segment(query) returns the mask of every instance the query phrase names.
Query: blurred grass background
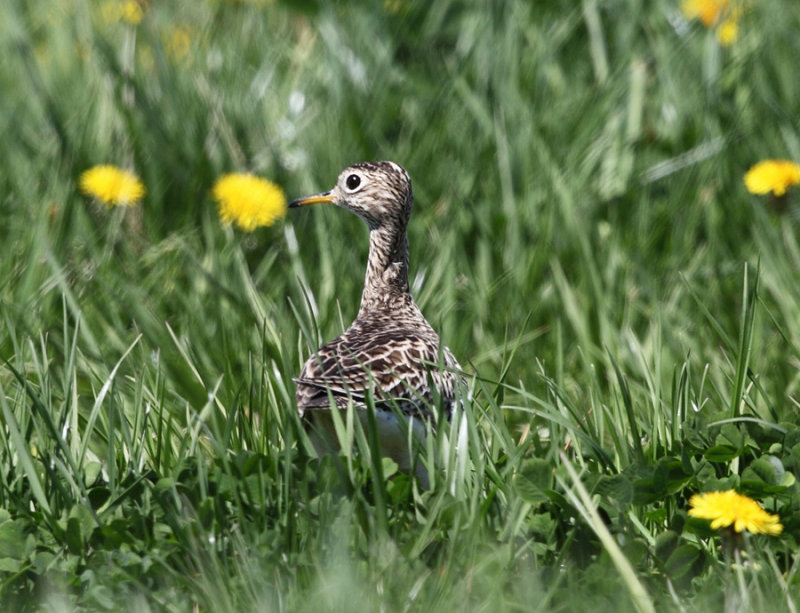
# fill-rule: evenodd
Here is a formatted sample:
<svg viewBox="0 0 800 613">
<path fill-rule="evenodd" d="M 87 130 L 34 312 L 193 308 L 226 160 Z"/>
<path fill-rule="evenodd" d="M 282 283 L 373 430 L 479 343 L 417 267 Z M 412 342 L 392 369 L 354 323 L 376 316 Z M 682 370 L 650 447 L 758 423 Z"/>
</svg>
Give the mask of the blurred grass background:
<svg viewBox="0 0 800 613">
<path fill-rule="evenodd" d="M 799 6 L 792 0 L 743 3 L 737 40 L 723 47 L 714 30 L 684 16 L 677 1 L 483 2 L 161 2 L 13 1 L 0 5 L 0 130 L 5 144 L 0 170 L 0 399 L 5 427 L 0 438 L 0 585 L 3 600 L 17 607 L 114 608 L 124 601 L 130 610 L 427 610 L 457 606 L 502 610 L 646 607 L 631 589 L 621 605 L 613 559 L 570 497 L 572 463 L 659 611 L 720 604 L 723 592 L 745 607 L 794 611 L 798 602 L 796 541 L 800 522 L 798 403 L 800 356 L 800 257 L 797 191 L 781 199 L 748 195 L 741 177 L 764 157 L 800 160 Z M 475 379 L 476 400 L 463 425 L 470 433 L 469 449 L 454 453 L 431 492 L 418 492 L 405 476 L 375 484 L 364 452 L 345 464 L 308 457 L 294 407 L 292 378 L 315 345 L 340 333 L 357 311 L 368 243 L 362 222 L 333 208 L 294 212 L 275 226 L 247 234 L 220 225 L 209 190 L 223 172 L 250 171 L 279 183 L 290 197 L 328 189 L 347 163 L 392 159 L 410 170 L 416 197 L 410 232 L 413 292 L 424 312 Z M 718 485 L 743 489 L 783 516 L 785 536 L 751 542 L 756 565 L 734 577 L 709 533 L 685 518 L 688 494 Z M 77 192 L 79 173 L 105 162 L 138 172 L 149 192 L 136 209 L 107 209 Z"/>
</svg>

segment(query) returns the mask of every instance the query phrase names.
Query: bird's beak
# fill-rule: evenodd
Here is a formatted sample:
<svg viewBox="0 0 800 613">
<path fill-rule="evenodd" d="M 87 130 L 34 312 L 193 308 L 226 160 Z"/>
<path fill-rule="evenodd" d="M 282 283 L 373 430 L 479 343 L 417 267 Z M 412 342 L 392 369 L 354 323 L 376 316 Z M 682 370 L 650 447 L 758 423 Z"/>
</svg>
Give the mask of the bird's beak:
<svg viewBox="0 0 800 613">
<path fill-rule="evenodd" d="M 327 191 L 315 195 L 298 198 L 289 203 L 288 208 L 294 208 L 321 203 L 334 203 L 335 198 L 331 191 Z"/>
</svg>

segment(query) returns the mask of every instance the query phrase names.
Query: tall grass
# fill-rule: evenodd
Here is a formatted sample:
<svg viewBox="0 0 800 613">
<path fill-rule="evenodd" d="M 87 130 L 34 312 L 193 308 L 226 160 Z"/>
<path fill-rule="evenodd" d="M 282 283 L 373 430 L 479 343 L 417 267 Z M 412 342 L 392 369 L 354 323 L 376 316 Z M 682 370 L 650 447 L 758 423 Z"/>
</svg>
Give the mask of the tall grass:
<svg viewBox="0 0 800 613">
<path fill-rule="evenodd" d="M 4 2 L 0 8 L 0 128 L 6 144 L 0 170 L 0 599 L 4 609 L 255 610 L 475 610 L 696 609 L 797 610 L 800 432 L 797 424 L 800 353 L 798 191 L 780 199 L 751 197 L 741 182 L 747 167 L 764 157 L 800 160 L 798 81 L 795 74 L 800 13 L 791 0 L 766 0 L 743 11 L 738 41 L 727 48 L 670 0 L 635 2 L 380 3 L 244 2 L 148 3 L 138 26 L 120 20 L 116 2 Z M 413 291 L 424 312 L 466 368 L 472 393 L 463 415 L 433 432 L 419 457 L 432 471 L 429 491 L 378 457 L 358 419 L 342 414 L 343 453 L 316 458 L 294 407 L 292 378 L 317 344 L 342 332 L 357 310 L 368 242 L 362 222 L 333 208 L 296 211 L 276 226 L 248 234 L 220 225 L 208 191 L 222 172 L 249 170 L 278 183 L 292 196 L 327 189 L 348 162 L 392 158 L 411 171 L 416 199 L 410 230 Z M 736 487 L 782 517 L 784 535 L 749 537 L 746 564 L 728 565 L 717 534 L 685 512 L 693 492 Z M 77 192 L 79 173 L 98 162 L 135 169 L 149 190 L 139 208 L 109 210 Z"/>
</svg>

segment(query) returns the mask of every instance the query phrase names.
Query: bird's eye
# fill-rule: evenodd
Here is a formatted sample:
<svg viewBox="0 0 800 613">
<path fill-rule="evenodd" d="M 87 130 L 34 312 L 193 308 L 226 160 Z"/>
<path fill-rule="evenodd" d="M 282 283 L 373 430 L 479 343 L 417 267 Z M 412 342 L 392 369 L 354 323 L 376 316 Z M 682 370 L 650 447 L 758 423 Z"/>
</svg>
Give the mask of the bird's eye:
<svg viewBox="0 0 800 613">
<path fill-rule="evenodd" d="M 361 182 L 361 177 L 356 174 L 352 174 L 347 177 L 346 181 L 346 185 L 348 189 L 352 191 L 356 189 L 360 186 Z"/>
</svg>

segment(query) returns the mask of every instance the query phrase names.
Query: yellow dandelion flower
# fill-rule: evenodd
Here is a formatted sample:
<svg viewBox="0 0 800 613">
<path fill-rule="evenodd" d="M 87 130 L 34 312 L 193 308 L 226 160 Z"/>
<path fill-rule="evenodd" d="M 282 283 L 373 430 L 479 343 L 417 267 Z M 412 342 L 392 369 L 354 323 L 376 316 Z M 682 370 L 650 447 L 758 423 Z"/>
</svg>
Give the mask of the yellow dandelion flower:
<svg viewBox="0 0 800 613">
<path fill-rule="evenodd" d="M 133 25 L 137 25 L 142 21 L 144 14 L 144 6 L 139 0 L 126 0 L 122 3 L 121 12 L 121 19 L 126 22 Z"/>
<path fill-rule="evenodd" d="M 98 165 L 82 173 L 79 183 L 80 190 L 84 193 L 95 197 L 109 206 L 134 206 L 145 195 L 146 191 L 144 185 L 136 175 L 111 165 Z"/>
<path fill-rule="evenodd" d="M 715 28 L 716 38 L 722 46 L 729 46 L 738 39 L 739 29 L 739 21 L 743 12 L 741 2 L 734 0 L 683 0 L 681 7 L 686 19 L 699 19 L 706 28 Z"/>
<path fill-rule="evenodd" d="M 214 198 L 218 203 L 218 212 L 221 219 L 226 223 L 234 223 L 242 229 L 249 232 L 260 226 L 270 226 L 278 219 L 285 216 L 287 207 L 285 195 L 280 187 L 266 180 L 250 174 L 234 174 L 225 175 L 218 179 L 213 188 L 212 193 Z"/>
<path fill-rule="evenodd" d="M 735 42 L 738 36 L 738 22 L 736 18 L 731 17 L 724 20 L 717 29 L 716 34 L 717 39 L 722 46 L 728 46 Z"/>
<path fill-rule="evenodd" d="M 734 490 L 712 492 L 693 495 L 688 502 L 692 508 L 687 513 L 692 517 L 711 520 L 710 528 L 715 529 L 733 526 L 734 531 L 740 533 L 745 530 L 757 534 L 779 535 L 782 531 L 783 527 L 777 515 L 767 513 L 757 502 L 746 496 L 739 494 Z"/>
<path fill-rule="evenodd" d="M 107 24 L 123 21 L 133 25 L 137 25 L 142 21 L 147 5 L 145 0 L 107 0 L 100 6 L 100 13 L 102 21 Z"/>
<path fill-rule="evenodd" d="M 178 26 L 171 29 L 166 40 L 166 45 L 167 53 L 175 63 L 179 63 L 185 59 L 189 54 L 191 50 L 191 30 L 186 26 Z"/>
<path fill-rule="evenodd" d="M 764 160 L 752 166 L 744 176 L 744 182 L 748 191 L 754 194 L 766 194 L 772 191 L 775 196 L 783 196 L 790 186 L 800 184 L 800 165 L 789 160 Z"/>
<path fill-rule="evenodd" d="M 684 16 L 688 19 L 699 19 L 705 27 L 710 27 L 716 23 L 728 8 L 729 0 L 684 0 L 681 5 Z"/>
</svg>

